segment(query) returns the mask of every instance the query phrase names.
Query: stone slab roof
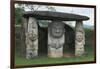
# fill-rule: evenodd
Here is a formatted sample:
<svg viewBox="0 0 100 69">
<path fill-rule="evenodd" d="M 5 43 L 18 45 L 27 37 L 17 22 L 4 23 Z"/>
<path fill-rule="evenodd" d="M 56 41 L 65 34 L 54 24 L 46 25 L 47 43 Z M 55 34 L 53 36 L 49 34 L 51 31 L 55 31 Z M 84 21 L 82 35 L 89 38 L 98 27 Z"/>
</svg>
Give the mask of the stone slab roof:
<svg viewBox="0 0 100 69">
<path fill-rule="evenodd" d="M 36 19 L 43 20 L 55 20 L 68 21 L 77 21 L 80 20 L 78 21 L 88 20 L 89 18 L 89 17 L 75 14 L 69 13 L 56 12 L 48 11 L 37 11 L 31 12 L 33 11 L 28 11 L 24 13 L 23 16 L 24 17 L 26 18 L 31 17 L 35 17 Z"/>
</svg>

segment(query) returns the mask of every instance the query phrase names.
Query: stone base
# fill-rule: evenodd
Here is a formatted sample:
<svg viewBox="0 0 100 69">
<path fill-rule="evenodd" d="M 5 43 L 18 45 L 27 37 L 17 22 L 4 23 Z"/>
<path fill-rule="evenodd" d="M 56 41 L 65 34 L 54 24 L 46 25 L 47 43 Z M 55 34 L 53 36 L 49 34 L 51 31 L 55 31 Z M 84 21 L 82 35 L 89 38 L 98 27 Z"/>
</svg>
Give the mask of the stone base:
<svg viewBox="0 0 100 69">
<path fill-rule="evenodd" d="M 75 49 L 75 56 L 82 56 L 83 55 L 85 51 L 84 50 L 84 45 L 81 43 L 77 43 Z"/>
<path fill-rule="evenodd" d="M 38 56 L 38 51 L 36 50 L 32 51 L 31 49 L 28 49 L 26 54 L 26 58 L 29 59 L 33 58 Z"/>
<path fill-rule="evenodd" d="M 63 47 L 58 49 L 54 48 L 49 48 L 48 53 L 48 57 L 54 58 L 58 58 L 63 57 Z"/>
</svg>

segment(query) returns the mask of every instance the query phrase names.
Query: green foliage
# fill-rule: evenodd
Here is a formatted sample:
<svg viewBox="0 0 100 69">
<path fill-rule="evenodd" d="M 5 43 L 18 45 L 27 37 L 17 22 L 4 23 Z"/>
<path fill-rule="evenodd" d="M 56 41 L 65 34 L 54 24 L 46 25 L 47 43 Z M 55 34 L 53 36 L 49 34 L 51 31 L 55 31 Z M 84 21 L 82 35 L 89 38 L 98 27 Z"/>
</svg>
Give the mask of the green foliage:
<svg viewBox="0 0 100 69">
<path fill-rule="evenodd" d="M 17 7 L 19 8 L 15 8 L 15 24 L 18 25 L 22 23 L 22 13 L 25 11 L 23 10 L 25 9 L 21 8 Z"/>
<path fill-rule="evenodd" d="M 86 44 L 84 45 L 93 47 L 94 43 L 93 45 L 94 41 L 94 31 L 91 29 L 85 29 L 85 40 Z"/>
<path fill-rule="evenodd" d="M 94 48 L 95 50 L 94 46 L 95 48 L 94 41 L 94 30 L 92 29 L 85 29 L 85 49 L 87 54 L 91 54 L 89 53 L 93 54 L 94 52 Z"/>
</svg>

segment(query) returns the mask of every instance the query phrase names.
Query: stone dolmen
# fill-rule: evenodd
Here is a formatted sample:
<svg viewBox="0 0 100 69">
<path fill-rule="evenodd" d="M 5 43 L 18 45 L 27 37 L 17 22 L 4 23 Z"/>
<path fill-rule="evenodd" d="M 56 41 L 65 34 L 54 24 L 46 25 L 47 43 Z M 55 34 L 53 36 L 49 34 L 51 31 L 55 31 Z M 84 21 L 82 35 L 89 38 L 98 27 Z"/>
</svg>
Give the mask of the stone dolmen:
<svg viewBox="0 0 100 69">
<path fill-rule="evenodd" d="M 84 47 L 85 43 L 85 33 L 83 27 L 83 22 L 84 20 L 88 20 L 89 18 L 87 16 L 83 16 L 75 14 L 67 13 L 58 12 L 46 11 L 37 11 L 31 12 L 33 11 L 27 11 L 29 12 L 25 12 L 23 15 L 24 19 L 24 23 L 23 23 L 25 31 L 25 36 L 27 37 L 25 37 L 26 53 L 25 55 L 27 59 L 28 59 L 38 56 L 38 37 L 39 39 L 38 32 L 38 23 L 37 23 L 38 21 L 36 20 L 51 20 L 51 23 L 49 23 L 48 28 L 48 44 L 47 42 L 48 46 L 47 45 L 48 49 L 48 57 L 56 58 L 61 57 L 63 57 L 63 47 L 65 43 L 65 27 L 64 29 L 65 23 L 62 21 L 76 21 L 75 30 L 75 56 L 79 56 L 83 55 L 85 51 Z"/>
</svg>

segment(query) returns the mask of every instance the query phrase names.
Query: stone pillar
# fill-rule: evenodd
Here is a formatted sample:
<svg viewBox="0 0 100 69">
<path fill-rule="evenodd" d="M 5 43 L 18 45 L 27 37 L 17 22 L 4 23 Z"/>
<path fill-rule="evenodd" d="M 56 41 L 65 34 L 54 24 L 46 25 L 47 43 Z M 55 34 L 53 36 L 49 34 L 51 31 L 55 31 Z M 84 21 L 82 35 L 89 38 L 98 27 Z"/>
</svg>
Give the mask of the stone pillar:
<svg viewBox="0 0 100 69">
<path fill-rule="evenodd" d="M 83 24 L 82 21 L 76 21 L 75 34 L 75 56 L 80 56 L 84 54 L 85 50 L 84 51 L 85 39 L 85 33 L 83 28 Z"/>
<path fill-rule="evenodd" d="M 22 25 L 25 31 L 25 34 L 27 32 L 28 24 L 28 18 L 23 18 L 23 23 L 22 24 L 24 25 Z"/>
<path fill-rule="evenodd" d="M 37 20 L 35 18 L 31 17 L 29 17 L 27 29 L 26 36 L 26 58 L 28 59 L 38 56 L 38 29 Z"/>
<path fill-rule="evenodd" d="M 60 21 L 53 21 L 53 22 L 49 24 L 48 29 L 48 56 L 51 57 L 55 58 L 60 57 L 64 56 L 63 55 L 63 47 L 65 40 L 64 27 L 64 23 Z"/>
<path fill-rule="evenodd" d="M 29 19 L 26 18 L 21 19 L 23 20 L 23 22 L 21 26 L 21 48 L 20 46 L 21 50 L 21 55 L 25 57 L 26 55 L 26 42 L 25 44 L 26 40 L 26 36 L 27 26 L 27 20 Z"/>
</svg>

